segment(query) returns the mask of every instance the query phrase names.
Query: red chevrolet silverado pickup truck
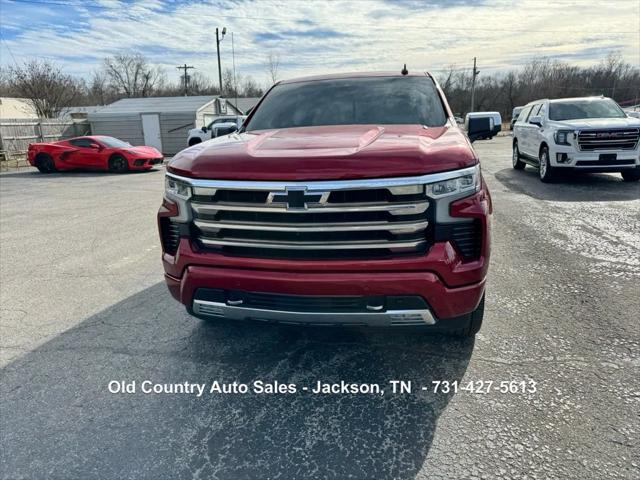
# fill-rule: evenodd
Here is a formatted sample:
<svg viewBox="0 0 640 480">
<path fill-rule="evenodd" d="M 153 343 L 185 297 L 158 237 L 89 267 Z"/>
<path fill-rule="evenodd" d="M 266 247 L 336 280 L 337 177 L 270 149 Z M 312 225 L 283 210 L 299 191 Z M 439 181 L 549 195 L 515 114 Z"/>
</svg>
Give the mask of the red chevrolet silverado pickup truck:
<svg viewBox="0 0 640 480">
<path fill-rule="evenodd" d="M 171 293 L 193 315 L 206 319 L 245 319 L 292 324 L 326 325 L 415 326 L 473 337 L 483 321 L 485 281 L 489 262 L 491 199 L 469 138 L 458 127 L 441 89 L 431 75 L 402 73 L 364 73 L 311 77 L 279 82 L 269 90 L 237 132 L 187 148 L 174 157 L 167 167 L 165 196 L 158 217 L 166 282 Z"/>
</svg>

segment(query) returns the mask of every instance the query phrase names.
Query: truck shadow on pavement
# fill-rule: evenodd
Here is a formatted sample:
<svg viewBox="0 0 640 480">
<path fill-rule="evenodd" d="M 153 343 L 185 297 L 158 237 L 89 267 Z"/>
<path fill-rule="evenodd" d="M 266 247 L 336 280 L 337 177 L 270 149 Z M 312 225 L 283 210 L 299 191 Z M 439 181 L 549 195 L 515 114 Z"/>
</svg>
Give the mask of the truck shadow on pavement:
<svg viewBox="0 0 640 480">
<path fill-rule="evenodd" d="M 247 324 L 210 324 L 190 317 L 168 294 L 164 284 L 157 284 L 91 317 L 2 369 L 1 478 L 134 478 L 138 479 L 213 478 L 225 479 L 312 478 L 413 478 L 422 466 L 430 448 L 437 421 L 453 395 L 420 390 L 421 386 L 431 387 L 432 380 L 462 380 L 473 350 L 473 342 L 406 332 L 335 329 L 310 329 Z M 300 392 L 293 394 L 204 394 L 201 398 L 187 394 L 141 394 L 140 387 L 144 380 L 160 383 L 181 383 L 242 382 L 250 385 L 257 379 L 313 387 L 316 381 L 378 383 L 385 391 L 385 395 L 349 394 L 324 395 Z M 111 380 L 136 382 L 136 393 L 109 394 L 107 386 Z M 389 380 L 413 381 L 413 393 L 392 394 Z"/>
<path fill-rule="evenodd" d="M 517 171 L 510 168 L 503 169 L 495 173 L 495 177 L 504 185 L 511 190 L 524 194 L 537 199 L 564 202 L 615 201 L 628 201 L 640 199 L 640 182 L 624 182 L 619 174 L 600 174 L 594 173 L 590 174 L 579 172 L 572 175 L 563 175 L 554 183 L 545 184 L 539 180 L 538 171 L 528 165 L 525 170 Z"/>
</svg>

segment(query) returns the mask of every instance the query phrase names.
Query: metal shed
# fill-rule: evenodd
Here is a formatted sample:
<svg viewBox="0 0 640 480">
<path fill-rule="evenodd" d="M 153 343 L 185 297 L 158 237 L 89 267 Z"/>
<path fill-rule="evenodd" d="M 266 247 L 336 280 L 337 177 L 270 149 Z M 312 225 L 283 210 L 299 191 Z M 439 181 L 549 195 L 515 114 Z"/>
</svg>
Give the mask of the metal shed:
<svg viewBox="0 0 640 480">
<path fill-rule="evenodd" d="M 220 115 L 237 114 L 236 110 L 226 99 L 216 96 L 189 96 L 185 97 L 155 97 L 122 99 L 87 115 L 94 135 L 106 135 L 115 137 L 135 145 L 144 145 L 153 146 L 166 155 L 173 155 L 185 148 L 189 129 L 202 125 Z"/>
<path fill-rule="evenodd" d="M 238 98 L 232 98 L 228 99 L 228 102 L 243 114 L 247 116 L 247 111 L 255 107 L 259 101 L 260 101 L 261 97 L 240 97 Z"/>
</svg>

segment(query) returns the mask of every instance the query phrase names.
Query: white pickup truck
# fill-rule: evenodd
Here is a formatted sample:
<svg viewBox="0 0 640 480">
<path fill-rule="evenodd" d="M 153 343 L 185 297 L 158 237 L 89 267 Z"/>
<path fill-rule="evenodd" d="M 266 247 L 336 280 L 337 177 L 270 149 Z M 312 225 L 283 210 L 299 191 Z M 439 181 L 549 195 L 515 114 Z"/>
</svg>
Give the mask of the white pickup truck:
<svg viewBox="0 0 640 480">
<path fill-rule="evenodd" d="M 235 126 L 238 130 L 246 118 L 246 116 L 223 116 L 215 119 L 207 125 L 200 128 L 189 129 L 187 142 L 189 146 L 211 139 L 224 134 L 230 133 L 231 127 Z"/>
<path fill-rule="evenodd" d="M 632 117 L 625 113 L 614 100 L 604 97 L 583 97 L 548 100 L 544 99 L 528 103 L 520 114 L 514 126 L 512 161 L 513 168 L 519 170 L 525 168 L 526 163 L 538 168 L 540 180 L 544 182 L 552 182 L 559 172 L 567 172 L 579 170 L 589 172 L 620 172 L 625 182 L 637 182 L 640 178 L 640 119 Z"/>
</svg>

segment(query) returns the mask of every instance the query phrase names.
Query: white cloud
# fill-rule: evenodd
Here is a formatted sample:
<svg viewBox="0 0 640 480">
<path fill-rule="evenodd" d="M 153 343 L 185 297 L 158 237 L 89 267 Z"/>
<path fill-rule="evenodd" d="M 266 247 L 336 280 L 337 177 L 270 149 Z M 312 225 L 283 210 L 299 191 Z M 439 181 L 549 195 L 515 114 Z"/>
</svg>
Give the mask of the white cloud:
<svg viewBox="0 0 640 480">
<path fill-rule="evenodd" d="M 410 69 L 438 70 L 453 64 L 460 68 L 470 67 L 472 57 L 476 56 L 482 71 L 511 68 L 537 55 L 554 56 L 581 65 L 596 63 L 610 50 L 619 50 L 627 61 L 640 66 L 640 2 L 623 0 L 606 2 L 607 8 L 598 8 L 591 2 L 522 0 L 514 3 L 496 0 L 482 4 L 460 0 L 443 7 L 426 0 L 394 2 L 390 0 L 328 1 L 217 0 L 206 2 L 171 4 L 158 1 L 140 1 L 132 4 L 113 0 L 101 0 L 97 3 L 85 3 L 84 7 L 12 2 L 3 2 L 1 62 L 4 66 L 13 61 L 7 49 L 18 59 L 41 57 L 55 59 L 74 74 L 86 75 L 107 56 L 122 52 L 141 51 L 154 63 L 164 66 L 171 77 L 177 76 L 176 65 L 186 62 L 215 79 L 217 69 L 215 46 L 215 27 L 225 26 L 233 34 L 238 72 L 252 75 L 260 81 L 266 81 L 265 58 L 269 51 L 280 54 L 283 77 L 332 71 L 397 69 L 406 62 Z M 231 66 L 231 38 L 229 34 L 221 44 L 224 66 Z M 70 0 L 54 0 L 65 4 Z"/>
</svg>

